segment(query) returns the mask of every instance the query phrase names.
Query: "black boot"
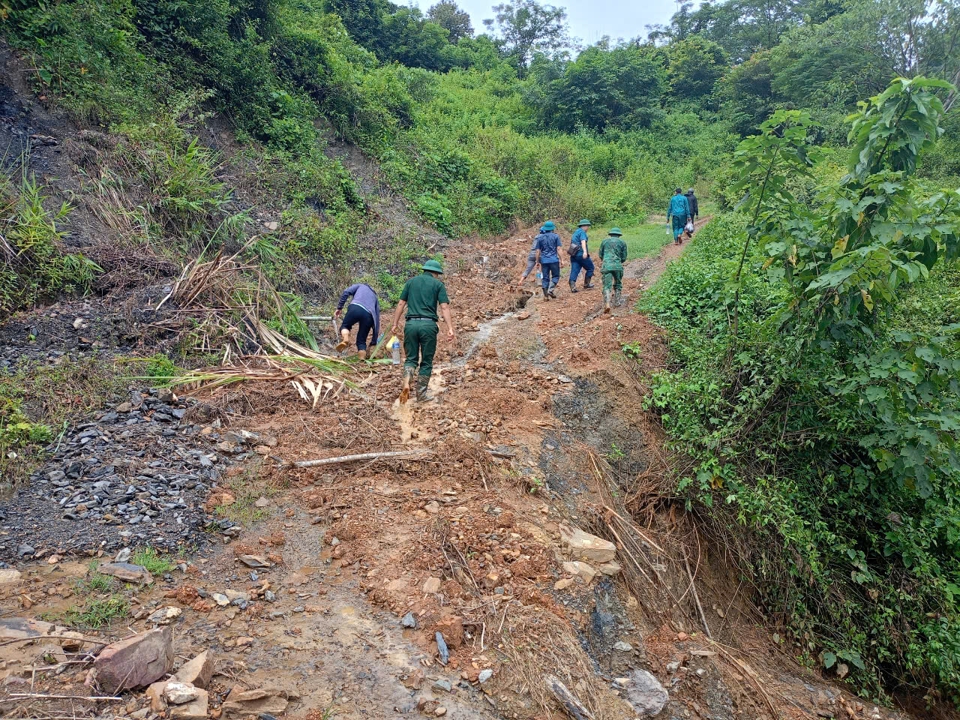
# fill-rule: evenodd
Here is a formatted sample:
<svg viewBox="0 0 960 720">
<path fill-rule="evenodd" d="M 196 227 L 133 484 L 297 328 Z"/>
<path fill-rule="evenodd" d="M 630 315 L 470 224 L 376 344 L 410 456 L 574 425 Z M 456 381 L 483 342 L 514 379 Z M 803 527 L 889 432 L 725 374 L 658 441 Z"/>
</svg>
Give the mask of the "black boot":
<svg viewBox="0 0 960 720">
<path fill-rule="evenodd" d="M 428 389 L 430 376 L 418 376 L 417 380 L 416 401 L 423 403 L 433 401 L 434 397 L 430 395 Z"/>
<path fill-rule="evenodd" d="M 575 282 L 571 281 L 570 282 L 569 284 L 570 288 L 570 292 L 573 294 L 577 293 L 578 291 L 576 287 Z"/>
<path fill-rule="evenodd" d="M 584 288 L 582 289 L 587 290 L 592 289 L 596 286 L 592 285 L 591 278 L 587 278 L 585 279 Z"/>
<path fill-rule="evenodd" d="M 544 299 L 549 301 L 551 294 L 549 294 L 547 288 L 542 288 L 543 295 Z"/>
</svg>

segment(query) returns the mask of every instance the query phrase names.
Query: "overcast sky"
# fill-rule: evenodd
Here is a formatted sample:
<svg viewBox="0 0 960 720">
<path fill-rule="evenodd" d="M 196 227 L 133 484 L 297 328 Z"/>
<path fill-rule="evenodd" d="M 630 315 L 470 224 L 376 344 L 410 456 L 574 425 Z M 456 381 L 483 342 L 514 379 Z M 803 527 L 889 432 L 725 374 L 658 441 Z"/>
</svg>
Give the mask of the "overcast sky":
<svg viewBox="0 0 960 720">
<path fill-rule="evenodd" d="M 540 0 L 544 3 L 566 8 L 571 35 L 579 38 L 586 44 L 593 44 L 606 34 L 613 39 L 621 38 L 646 37 L 646 24 L 666 24 L 678 6 L 674 0 Z M 492 7 L 503 0 L 455 0 L 460 7 L 470 13 L 475 31 L 483 33 L 482 19 L 493 17 Z M 414 4 L 418 5 L 424 12 L 438 0 L 415 0 Z M 402 5 L 404 0 L 393 0 Z"/>
</svg>

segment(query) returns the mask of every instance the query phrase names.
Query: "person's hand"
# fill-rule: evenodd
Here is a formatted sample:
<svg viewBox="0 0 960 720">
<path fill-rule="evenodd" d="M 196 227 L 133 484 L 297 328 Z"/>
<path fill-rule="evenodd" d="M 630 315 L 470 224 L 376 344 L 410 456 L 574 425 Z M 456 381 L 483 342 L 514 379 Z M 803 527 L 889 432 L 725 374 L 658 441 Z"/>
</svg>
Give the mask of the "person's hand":
<svg viewBox="0 0 960 720">
<path fill-rule="evenodd" d="M 448 328 L 447 333 L 448 341 L 453 342 L 455 338 L 455 334 L 452 326 Z"/>
<path fill-rule="evenodd" d="M 391 334 L 395 335 L 399 332 L 399 328 L 398 324 L 393 324 L 391 328 Z"/>
<path fill-rule="evenodd" d="M 342 311 L 339 309 L 334 312 L 334 318 L 339 319 L 341 315 Z"/>
<path fill-rule="evenodd" d="M 585 252 L 585 259 L 590 259 L 590 255 L 588 251 L 586 254 Z"/>
</svg>

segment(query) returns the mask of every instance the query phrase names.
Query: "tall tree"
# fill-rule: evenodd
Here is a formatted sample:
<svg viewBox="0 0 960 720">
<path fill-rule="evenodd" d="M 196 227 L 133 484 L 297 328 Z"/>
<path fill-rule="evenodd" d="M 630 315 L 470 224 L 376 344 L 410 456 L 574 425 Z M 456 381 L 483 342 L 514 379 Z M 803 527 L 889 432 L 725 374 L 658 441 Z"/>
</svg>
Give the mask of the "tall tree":
<svg viewBox="0 0 960 720">
<path fill-rule="evenodd" d="M 570 45 L 567 27 L 565 9 L 547 5 L 542 5 L 533 0 L 514 0 L 494 6 L 495 18 L 482 21 L 487 28 L 496 32 L 501 44 L 505 55 L 513 61 L 520 75 L 524 75 L 534 54 L 538 52 L 550 55 Z"/>
<path fill-rule="evenodd" d="M 448 31 L 450 41 L 455 43 L 464 37 L 472 37 L 474 32 L 469 14 L 451 0 L 445 0 L 430 7 L 427 13 L 428 19 L 444 28 Z"/>
<path fill-rule="evenodd" d="M 670 44 L 668 52 L 670 85 L 676 98 L 698 100 L 712 94 L 714 87 L 723 74 L 727 66 L 726 53 L 720 45 L 697 35 L 693 35 L 683 40 Z"/>
</svg>

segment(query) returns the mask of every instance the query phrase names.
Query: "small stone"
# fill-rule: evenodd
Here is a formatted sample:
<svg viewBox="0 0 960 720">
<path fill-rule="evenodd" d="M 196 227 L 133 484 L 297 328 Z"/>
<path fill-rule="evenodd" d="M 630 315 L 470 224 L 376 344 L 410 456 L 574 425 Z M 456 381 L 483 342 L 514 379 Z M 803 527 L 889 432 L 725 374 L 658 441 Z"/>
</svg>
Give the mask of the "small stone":
<svg viewBox="0 0 960 720">
<path fill-rule="evenodd" d="M 677 640 L 681 642 L 684 642 L 688 640 L 689 636 L 684 632 L 679 632 L 677 635 Z"/>
<path fill-rule="evenodd" d="M 478 676 L 478 680 L 480 684 L 484 684 L 492 678 L 493 674 L 493 669 L 485 669 L 480 672 Z"/>
<path fill-rule="evenodd" d="M 447 692 L 452 692 L 452 685 L 450 681 L 446 679 L 441 678 L 434 682 L 433 687 L 434 690 L 439 690 Z"/>
<path fill-rule="evenodd" d="M 426 505 L 424 509 L 427 513 L 435 515 L 439 513 L 440 509 L 440 505 L 436 501 L 432 501 Z"/>
<path fill-rule="evenodd" d="M 164 697 L 169 704 L 176 705 L 181 705 L 193 701 L 199 697 L 199 692 L 197 688 L 192 685 L 176 681 L 171 681 L 166 683 L 164 691 Z"/>
<path fill-rule="evenodd" d="M 669 700 L 669 696 L 667 692 L 659 682 L 652 674 L 645 670 L 637 669 L 630 674 L 630 684 L 626 692 L 626 698 L 641 717 L 651 717 L 657 715 L 666 705 Z"/>
<path fill-rule="evenodd" d="M 212 653 L 208 650 L 202 652 L 182 666 L 177 670 L 171 679 L 200 688 L 206 688 L 212 678 L 214 669 L 214 659 Z"/>
<path fill-rule="evenodd" d="M 425 594 L 434 594 L 440 591 L 441 586 L 441 582 L 439 578 L 429 577 L 425 582 L 422 589 Z"/>
<path fill-rule="evenodd" d="M 136 565 L 123 562 L 116 563 L 107 563 L 101 564 L 97 567 L 97 571 L 102 574 L 113 576 L 122 581 L 127 582 L 145 584 L 152 582 L 152 576 L 146 568 L 140 565 Z"/>
<path fill-rule="evenodd" d="M 263 224 L 266 229 L 270 231 L 277 231 L 279 228 L 279 223 L 275 221 L 270 221 L 268 222 L 264 222 Z"/>
<path fill-rule="evenodd" d="M 601 574 L 608 576 L 616 576 L 622 571 L 622 567 L 616 562 L 600 564 L 597 568 Z"/>
<path fill-rule="evenodd" d="M 147 621 L 159 625 L 166 625 L 182 615 L 182 609 L 174 606 L 168 606 L 159 609 L 150 614 Z"/>
<path fill-rule="evenodd" d="M 557 581 L 554 585 L 554 590 L 561 591 L 566 589 L 572 585 L 574 581 L 572 578 L 565 578 Z"/>
<path fill-rule="evenodd" d="M 212 593 L 211 598 L 215 601 L 218 606 L 223 607 L 227 607 L 231 602 L 229 598 L 225 595 L 221 593 Z"/>
<path fill-rule="evenodd" d="M 35 553 L 35 548 L 25 543 L 18 546 L 17 551 L 17 557 L 22 558 L 34 555 Z"/>
<path fill-rule="evenodd" d="M 237 558 L 240 562 L 248 567 L 255 568 L 268 568 L 273 567 L 273 563 L 261 556 L 251 555 L 241 555 Z"/>
<path fill-rule="evenodd" d="M 267 507 L 271 504 L 271 500 L 262 496 L 255 501 L 254 505 L 259 508 L 263 508 Z"/>
<path fill-rule="evenodd" d="M 633 650 L 633 646 L 626 642 L 622 641 L 618 641 L 613 645 L 613 649 L 618 651 L 625 652 L 629 652 Z"/>
<path fill-rule="evenodd" d="M 198 689 L 194 688 L 198 695 L 196 699 L 188 703 L 174 706 L 169 709 L 169 716 L 171 720 L 206 720 L 208 713 L 209 696 L 206 690 Z"/>
<path fill-rule="evenodd" d="M 441 717 L 447 714 L 447 708 L 440 706 L 434 711 L 434 715 L 438 717 Z"/>
<path fill-rule="evenodd" d="M 678 661 L 674 661 L 666 664 L 665 668 L 668 673 L 675 673 L 679 670 L 681 663 Z"/>
<path fill-rule="evenodd" d="M 117 554 L 114 559 L 116 563 L 127 563 L 132 555 L 132 550 L 129 548 L 122 548 Z"/>
<path fill-rule="evenodd" d="M 588 584 L 593 581 L 597 574 L 596 570 L 592 566 L 585 562 L 577 561 L 563 563 L 563 570 L 568 573 L 580 579 L 584 582 Z"/>
<path fill-rule="evenodd" d="M 0 586 L 7 584 L 13 584 L 21 581 L 22 574 L 20 571 L 13 569 L 0 569 Z"/>
<path fill-rule="evenodd" d="M 401 620 L 401 625 L 405 628 L 410 628 L 412 629 L 417 627 L 417 622 L 412 612 L 408 612 Z"/>
<path fill-rule="evenodd" d="M 561 540 L 575 558 L 587 562 L 602 564 L 612 562 L 615 558 L 617 548 L 613 543 L 585 532 L 578 528 L 573 527 L 565 523 L 560 525 Z"/>
</svg>

